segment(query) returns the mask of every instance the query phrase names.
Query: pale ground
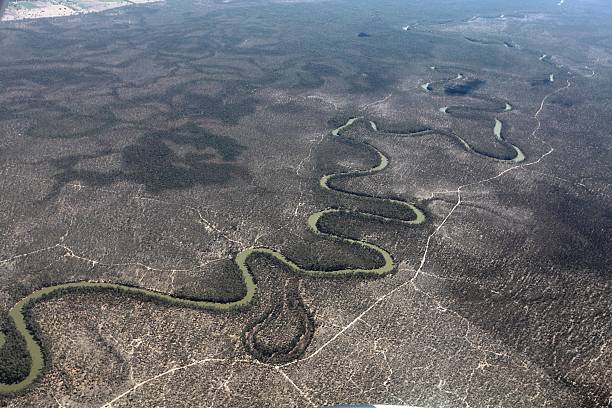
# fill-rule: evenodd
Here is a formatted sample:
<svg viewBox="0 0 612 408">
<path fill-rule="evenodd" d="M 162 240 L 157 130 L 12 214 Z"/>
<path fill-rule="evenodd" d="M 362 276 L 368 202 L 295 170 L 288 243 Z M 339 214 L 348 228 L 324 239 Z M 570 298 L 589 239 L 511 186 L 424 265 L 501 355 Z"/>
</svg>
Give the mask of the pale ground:
<svg viewBox="0 0 612 408">
<path fill-rule="evenodd" d="M 1 17 L 1 21 L 7 21 L 55 17 L 68 16 L 88 13 L 99 12 L 119 7 L 123 7 L 133 4 L 141 4 L 159 2 L 163 0 L 131 0 L 127 1 L 123 0 L 82 0 L 78 2 L 61 0 L 49 1 L 48 0 L 32 2 L 26 1 L 10 2 Z"/>
</svg>

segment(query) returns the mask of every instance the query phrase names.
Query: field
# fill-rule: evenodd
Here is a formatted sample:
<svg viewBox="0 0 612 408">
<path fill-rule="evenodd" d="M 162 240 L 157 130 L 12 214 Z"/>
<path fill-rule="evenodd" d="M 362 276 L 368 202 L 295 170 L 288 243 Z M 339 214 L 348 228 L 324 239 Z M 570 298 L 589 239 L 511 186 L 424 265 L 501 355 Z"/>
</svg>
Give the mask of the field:
<svg viewBox="0 0 612 408">
<path fill-rule="evenodd" d="M 119 7 L 123 7 L 135 4 L 142 4 L 156 2 L 161 0 L 31 0 L 7 0 L 2 2 L 3 7 L 0 7 L 0 20 L 7 21 L 25 20 L 71 16 L 87 13 L 95 13 Z"/>
</svg>

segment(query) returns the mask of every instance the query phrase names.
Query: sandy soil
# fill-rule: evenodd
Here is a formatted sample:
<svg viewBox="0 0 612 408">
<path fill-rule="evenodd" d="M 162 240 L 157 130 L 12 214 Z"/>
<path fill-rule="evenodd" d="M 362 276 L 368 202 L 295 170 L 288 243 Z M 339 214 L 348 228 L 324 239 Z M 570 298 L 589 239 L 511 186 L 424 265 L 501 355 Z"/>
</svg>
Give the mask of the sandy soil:
<svg viewBox="0 0 612 408">
<path fill-rule="evenodd" d="M 77 3 L 60 1 L 61 2 L 41 1 L 32 2 L 26 1 L 10 2 L 6 8 L 0 20 L 5 21 L 45 18 L 66 16 L 103 11 L 132 4 L 140 4 L 158 2 L 163 0 L 136 0 L 124 1 L 84 0 Z"/>
</svg>

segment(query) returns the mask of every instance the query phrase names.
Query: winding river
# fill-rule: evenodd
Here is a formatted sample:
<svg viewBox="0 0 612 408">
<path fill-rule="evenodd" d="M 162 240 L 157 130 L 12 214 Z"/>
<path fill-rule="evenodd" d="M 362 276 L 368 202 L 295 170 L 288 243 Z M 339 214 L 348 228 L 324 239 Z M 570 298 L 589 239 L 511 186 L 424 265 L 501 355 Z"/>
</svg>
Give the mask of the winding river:
<svg viewBox="0 0 612 408">
<path fill-rule="evenodd" d="M 252 256 L 263 255 L 271 257 L 282 263 L 296 275 L 329 278 L 356 275 L 381 276 L 391 273 L 396 267 L 393 257 L 386 249 L 367 241 L 350 238 L 338 233 L 324 232 L 319 227 L 321 220 L 328 216 L 339 214 L 344 215 L 356 215 L 379 221 L 392 222 L 409 225 L 422 224 L 425 220 L 425 214 L 416 206 L 403 200 L 366 195 L 334 186 L 334 180 L 369 176 L 383 171 L 389 166 L 389 158 L 381 151 L 366 141 L 357 141 L 362 146 L 372 151 L 377 158 L 378 163 L 370 168 L 335 173 L 324 175 L 319 179 L 319 185 L 323 190 L 360 199 L 371 198 L 403 208 L 408 216 L 404 218 L 383 216 L 378 214 L 351 209 L 329 208 L 315 212 L 308 217 L 308 227 L 314 234 L 350 245 L 355 245 L 375 252 L 380 256 L 381 262 L 379 266 L 371 268 L 344 268 L 332 270 L 305 269 L 275 249 L 267 247 L 251 247 L 243 250 L 236 255 L 235 262 L 246 290 L 244 296 L 238 300 L 224 303 L 183 298 L 148 289 L 113 283 L 89 281 L 79 281 L 49 286 L 35 291 L 15 304 L 8 313 L 9 321 L 13 324 L 17 334 L 22 338 L 31 359 L 28 375 L 18 383 L 10 384 L 0 384 L 0 394 L 16 393 L 24 390 L 39 378 L 44 368 L 45 362 L 41 343 L 33 332 L 26 316 L 29 309 L 36 303 L 51 297 L 71 292 L 112 290 L 149 300 L 161 301 L 167 304 L 198 309 L 216 311 L 226 311 L 244 308 L 252 302 L 257 289 L 248 261 Z M 432 129 L 427 129 L 404 133 L 385 132 L 393 136 L 408 137 L 432 134 L 442 134 L 455 139 L 468 151 L 503 161 L 521 162 L 526 158 L 519 148 L 506 141 L 502 136 L 503 122 L 496 118 L 493 133 L 499 142 L 514 149 L 515 155 L 510 159 L 498 158 L 478 151 L 462 138 L 451 131 Z M 362 117 L 351 117 L 346 123 L 331 131 L 331 136 L 348 139 L 342 133 L 359 122 L 365 121 L 375 133 L 380 130 L 377 124 Z M 506 112 L 513 109 L 508 102 L 493 111 L 497 112 Z M 425 92 L 432 92 L 431 84 L 446 81 L 442 80 L 420 85 Z M 0 332 L 0 353 L 6 342 L 6 335 Z M 445 107 L 439 110 L 446 114 L 451 114 L 456 107 Z M 460 74 L 447 81 L 464 79 L 464 75 Z"/>
<path fill-rule="evenodd" d="M 324 217 L 334 214 L 356 215 L 384 221 L 391 221 L 407 224 L 422 224 L 425 220 L 425 214 L 414 205 L 401 200 L 369 196 L 373 198 L 401 206 L 411 214 L 410 219 L 391 218 L 371 213 L 354 210 L 329 208 L 316 212 L 308 217 L 308 227 L 315 234 L 374 251 L 380 255 L 382 262 L 380 266 L 372 268 L 347 268 L 328 271 L 303 268 L 277 250 L 266 247 L 250 247 L 237 254 L 235 261 L 246 289 L 244 297 L 238 300 L 227 303 L 188 299 L 174 296 L 153 290 L 106 282 L 83 281 L 60 284 L 39 289 L 22 299 L 9 310 L 9 317 L 17 332 L 24 341 L 31 360 L 29 373 L 21 382 L 13 384 L 0 384 L 0 394 L 21 392 L 32 384 L 42 373 L 45 361 L 41 345 L 32 331 L 26 317 L 28 310 L 36 303 L 55 295 L 86 290 L 115 290 L 127 295 L 138 296 L 145 299 L 154 300 L 177 306 L 216 311 L 226 311 L 240 309 L 250 304 L 256 294 L 256 285 L 248 264 L 249 258 L 256 255 L 267 255 L 284 264 L 296 274 L 314 277 L 337 277 L 355 275 L 381 276 L 392 272 L 396 265 L 390 253 L 385 249 L 369 242 L 353 239 L 334 233 L 324 232 L 319 229 L 319 223 Z M 333 187 L 333 180 L 339 178 L 362 177 L 372 175 L 382 171 L 389 165 L 389 159 L 382 152 L 366 142 L 361 142 L 364 146 L 377 153 L 379 163 L 371 168 L 323 175 L 318 185 L 325 190 L 362 199 L 364 195 Z M 363 119 L 363 117 L 350 118 L 345 124 L 331 131 L 333 137 L 344 137 L 341 133 Z M 0 353 L 7 336 L 0 332 Z M 373 129 L 377 131 L 375 122 L 370 122 Z"/>
<path fill-rule="evenodd" d="M 519 163 L 525 160 L 526 157 L 519 147 L 511 143 L 503 137 L 502 133 L 503 129 L 503 122 L 496 117 L 493 127 L 493 133 L 497 141 L 506 148 L 513 153 L 512 157 L 495 156 L 481 151 L 471 145 L 462 137 L 453 131 L 446 129 L 428 129 L 422 133 L 438 134 L 446 136 L 453 139 L 461 145 L 468 151 L 472 153 L 499 161 Z M 473 111 L 479 111 L 485 113 L 490 113 L 499 114 L 509 112 L 513 110 L 513 106 L 506 101 L 502 102 L 495 101 L 499 103 L 499 107 L 489 108 L 472 108 Z M 421 89 L 428 93 L 434 93 L 434 89 L 432 88 L 432 84 L 440 84 L 467 79 L 463 74 L 458 74 L 456 77 L 443 79 L 430 82 L 420 85 Z M 462 106 L 445 106 L 438 109 L 439 112 L 453 116 L 461 117 L 453 113 L 457 110 L 466 109 Z M 486 98 L 476 95 L 470 95 L 475 99 L 480 99 L 487 102 L 492 102 Z"/>
</svg>

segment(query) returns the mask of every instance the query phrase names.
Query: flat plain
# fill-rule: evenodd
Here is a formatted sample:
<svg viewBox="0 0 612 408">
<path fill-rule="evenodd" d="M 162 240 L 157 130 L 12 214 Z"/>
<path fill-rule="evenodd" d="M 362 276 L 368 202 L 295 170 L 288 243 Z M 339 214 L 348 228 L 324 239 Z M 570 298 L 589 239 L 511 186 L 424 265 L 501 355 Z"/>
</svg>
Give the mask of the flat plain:
<svg viewBox="0 0 612 408">
<path fill-rule="evenodd" d="M 431 1 L 426 4 L 401 1 L 173 1 L 132 6 L 89 15 L 0 23 L 0 387 L 0 407 L 119 407 L 136 406 L 299 407 L 354 403 L 403 404 L 426 407 L 612 407 L 610 336 L 612 236 L 610 125 L 612 121 L 612 6 L 606 1 Z"/>
</svg>

